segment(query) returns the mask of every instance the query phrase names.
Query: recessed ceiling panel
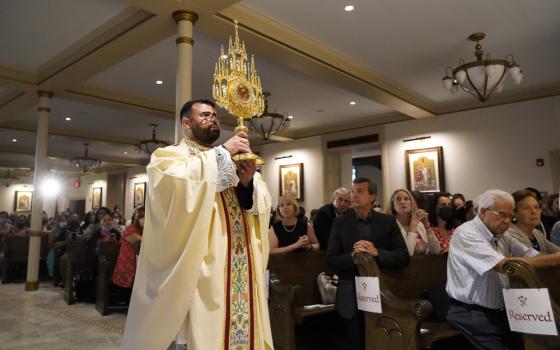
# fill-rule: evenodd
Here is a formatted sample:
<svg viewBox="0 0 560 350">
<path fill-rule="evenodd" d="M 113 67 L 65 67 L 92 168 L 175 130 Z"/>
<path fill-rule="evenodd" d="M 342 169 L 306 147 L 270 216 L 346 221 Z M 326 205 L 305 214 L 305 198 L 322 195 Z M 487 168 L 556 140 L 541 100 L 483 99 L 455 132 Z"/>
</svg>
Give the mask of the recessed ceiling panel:
<svg viewBox="0 0 560 350">
<path fill-rule="evenodd" d="M 77 41 L 103 24 L 130 5 L 124 0 L 30 0 L 18 0 L 16 1 L 3 1 L 0 7 L 0 42 L 2 46 L 0 53 L 0 62 L 35 69 Z"/>
</svg>

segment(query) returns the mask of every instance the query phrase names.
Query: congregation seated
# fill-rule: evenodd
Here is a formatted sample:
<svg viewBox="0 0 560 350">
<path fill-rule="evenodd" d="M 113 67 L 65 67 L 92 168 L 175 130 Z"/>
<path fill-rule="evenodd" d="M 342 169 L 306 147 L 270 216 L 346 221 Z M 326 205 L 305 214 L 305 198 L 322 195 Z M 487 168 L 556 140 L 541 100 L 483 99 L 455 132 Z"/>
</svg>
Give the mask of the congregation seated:
<svg viewBox="0 0 560 350">
<path fill-rule="evenodd" d="M 58 225 L 59 229 L 53 231 L 49 238 L 50 238 L 49 246 L 51 248 L 47 257 L 47 264 L 49 275 L 55 279 L 54 284 L 57 284 L 61 276 L 60 277 L 59 259 L 64 254 L 66 242 L 68 240 L 75 240 L 82 234 L 80 224 L 80 219 L 79 215 L 74 213 L 67 217 L 66 221 L 59 221 Z"/>
<path fill-rule="evenodd" d="M 439 254 L 440 250 L 440 244 L 438 239 L 432 231 L 431 227 L 428 220 L 428 214 L 423 210 L 417 208 L 416 203 L 410 192 L 405 189 L 396 189 L 390 197 L 388 214 L 392 215 L 397 219 L 397 223 L 406 245 L 410 256 L 418 255 Z"/>
<path fill-rule="evenodd" d="M 541 220 L 541 208 L 534 193 L 528 190 L 519 190 L 512 194 L 515 202 L 514 213 L 516 220 L 509 228 L 506 234 L 516 239 L 525 245 L 545 254 L 555 253 L 560 251 L 560 247 L 549 241 L 544 233 L 536 229 Z"/>
<path fill-rule="evenodd" d="M 313 228 L 320 245 L 320 250 L 327 250 L 330 232 L 332 227 L 333 220 L 337 217 L 344 215 L 348 210 L 350 206 L 350 193 L 346 188 L 340 187 L 333 192 L 332 197 L 332 201 L 319 208 L 316 215 L 313 219 Z"/>
<path fill-rule="evenodd" d="M 467 209 L 465 205 L 466 203 L 466 199 L 462 193 L 456 193 L 451 196 L 453 212 L 454 213 L 453 218 L 454 221 L 452 226 L 457 227 L 466 221 L 466 213 Z"/>
<path fill-rule="evenodd" d="M 541 219 L 547 233 L 551 233 L 553 228 L 556 223 L 560 222 L 559 194 L 555 193 L 548 196 L 543 206 Z"/>
<path fill-rule="evenodd" d="M 560 245 L 560 221 L 558 221 L 553 227 L 551 231 L 551 239 L 552 243 L 557 244 L 555 245 Z"/>
<path fill-rule="evenodd" d="M 279 220 L 273 223 L 272 227 L 269 231 L 270 254 L 298 251 L 310 251 L 319 249 L 319 244 L 314 232 L 313 228 L 309 223 L 302 219 L 298 219 L 296 215 L 299 213 L 299 205 L 295 196 L 291 193 L 279 197 L 278 210 L 277 208 Z"/>
<path fill-rule="evenodd" d="M 96 213 L 93 211 L 89 211 L 85 216 L 83 221 L 80 226 L 82 232 L 86 230 L 90 225 L 95 223 L 96 219 Z"/>
<path fill-rule="evenodd" d="M 141 242 L 144 224 L 145 208 L 142 206 L 136 209 L 133 223 L 127 226 L 124 231 L 120 240 L 120 249 L 112 278 L 113 283 L 118 286 L 129 290 L 129 294 L 131 292 L 135 275 L 137 263 L 137 256 L 139 252 L 137 248 Z"/>
<path fill-rule="evenodd" d="M 112 218 L 110 209 L 105 207 L 100 207 L 95 214 L 95 220 L 91 223 L 85 228 L 83 228 L 83 236 L 80 238 L 86 241 L 90 239 L 94 233 L 98 232 L 101 226 L 101 220 L 103 216 L 107 215 L 111 216 L 111 226 L 112 224 Z"/>
<path fill-rule="evenodd" d="M 113 211 L 112 215 L 113 221 L 113 227 L 117 230 L 122 233 L 124 231 L 125 227 L 125 223 L 123 219 L 122 214 L 118 211 Z"/>
<path fill-rule="evenodd" d="M 449 193 L 437 193 L 432 196 L 428 217 L 432 228 L 432 231 L 438 239 L 440 243 L 440 253 L 447 252 L 449 247 L 449 243 L 454 231 L 453 220 L 453 212 L 451 199 Z"/>
<path fill-rule="evenodd" d="M 29 227 L 27 225 L 27 219 L 25 215 L 21 215 L 16 218 L 16 219 L 14 224 L 12 228 L 11 235 L 20 236 L 29 236 L 31 232 Z"/>
</svg>

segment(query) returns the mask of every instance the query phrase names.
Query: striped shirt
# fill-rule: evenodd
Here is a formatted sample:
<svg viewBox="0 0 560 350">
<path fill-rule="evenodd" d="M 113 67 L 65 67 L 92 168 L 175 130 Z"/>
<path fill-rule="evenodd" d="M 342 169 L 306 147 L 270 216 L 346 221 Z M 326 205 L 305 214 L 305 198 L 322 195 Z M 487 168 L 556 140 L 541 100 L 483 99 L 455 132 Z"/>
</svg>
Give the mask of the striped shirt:
<svg viewBox="0 0 560 350">
<path fill-rule="evenodd" d="M 508 284 L 508 277 L 494 270 L 495 265 L 506 257 L 535 257 L 539 252 L 522 244 L 510 237 L 503 235 L 494 236 L 477 215 L 473 220 L 469 221 L 458 227 L 455 231 L 450 244 L 447 266 L 447 283 L 446 290 L 450 298 L 469 304 L 474 304 L 493 309 L 498 309 L 504 307 L 502 288 L 506 288 Z"/>
</svg>

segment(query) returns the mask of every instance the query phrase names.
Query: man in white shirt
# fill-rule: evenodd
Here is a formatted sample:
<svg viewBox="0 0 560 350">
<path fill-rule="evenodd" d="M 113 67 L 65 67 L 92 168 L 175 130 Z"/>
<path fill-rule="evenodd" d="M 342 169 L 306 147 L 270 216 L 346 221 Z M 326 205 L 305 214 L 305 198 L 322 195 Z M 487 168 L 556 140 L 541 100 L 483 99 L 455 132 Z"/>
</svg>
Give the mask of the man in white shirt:
<svg viewBox="0 0 560 350">
<path fill-rule="evenodd" d="M 478 214 L 474 219 L 460 226 L 456 229 L 450 244 L 447 271 L 447 292 L 451 300 L 451 305 L 447 315 L 447 321 L 462 332 L 476 349 L 523 349 L 522 336 L 509 330 L 501 288 L 507 287 L 508 281 L 507 277 L 501 273 L 504 264 L 510 259 L 520 259 L 534 266 L 560 266 L 560 253 L 545 255 L 523 245 L 513 238 L 503 235 L 508 228 L 513 218 L 514 202 L 513 198 L 509 193 L 499 190 L 488 190 L 480 196 Z"/>
</svg>

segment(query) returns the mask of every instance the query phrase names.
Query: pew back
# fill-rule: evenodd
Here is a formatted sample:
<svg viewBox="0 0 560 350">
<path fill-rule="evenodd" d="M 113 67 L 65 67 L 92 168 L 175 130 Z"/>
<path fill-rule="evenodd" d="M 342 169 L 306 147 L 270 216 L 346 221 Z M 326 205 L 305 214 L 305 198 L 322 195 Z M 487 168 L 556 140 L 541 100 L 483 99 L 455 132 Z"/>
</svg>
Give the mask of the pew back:
<svg viewBox="0 0 560 350">
<path fill-rule="evenodd" d="M 557 327 L 557 330 L 560 335 L 560 324 L 558 323 L 560 319 L 560 268 L 534 268 L 522 261 L 516 260 L 511 260 L 504 265 L 504 272 L 509 278 L 510 284 L 510 288 L 548 288 L 552 308 Z M 525 349 L 528 350 L 560 349 L 560 337 L 556 336 L 551 336 L 531 334 L 524 334 Z"/>
<path fill-rule="evenodd" d="M 128 309 L 128 300 L 123 300 L 121 293 L 119 293 L 119 288 L 113 285 L 112 281 L 112 277 L 118 257 L 120 249 L 120 244 L 116 242 L 109 241 L 105 242 L 100 242 L 99 246 L 98 255 L 97 281 L 96 286 L 96 310 L 102 315 L 106 315 L 113 311 L 122 311 Z"/>
<path fill-rule="evenodd" d="M 461 334 L 447 323 L 433 319 L 433 307 L 430 301 L 423 299 L 423 295 L 426 290 L 439 290 L 444 294 L 447 274 L 447 256 L 443 255 L 411 257 L 409 264 L 401 269 L 380 269 L 374 258 L 365 254 L 356 254 L 353 261 L 357 264 L 361 276 L 368 276 L 379 277 L 383 314 L 365 313 L 366 327 L 366 349 L 380 348 L 403 349 L 419 349 L 425 347 L 430 347 L 437 341 L 457 336 Z M 422 328 L 428 330 L 422 332 Z"/>
<path fill-rule="evenodd" d="M 27 265 L 29 250 L 29 242 L 30 236 L 6 235 L 4 241 L 3 248 L 4 254 L 0 262 L 0 271 L 2 283 L 6 283 L 13 280 L 17 280 L 25 278 L 25 273 L 27 269 Z M 49 250 L 48 243 L 48 235 L 44 234 L 41 235 L 40 256 L 40 262 L 44 265 Z"/>
<path fill-rule="evenodd" d="M 322 303 L 317 284 L 317 276 L 322 272 L 329 272 L 324 251 L 314 251 L 312 252 L 298 252 L 270 255 L 268 265 L 270 276 L 269 310 L 273 340 L 276 350 L 296 350 L 296 324 L 303 322 L 305 318 L 312 316 L 333 313 L 334 305 L 321 308 L 311 309 L 304 308 L 308 305 L 314 305 Z"/>
</svg>

